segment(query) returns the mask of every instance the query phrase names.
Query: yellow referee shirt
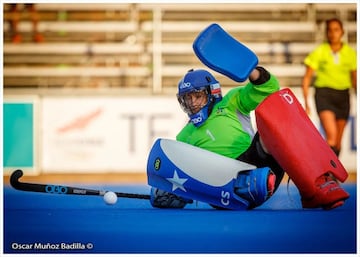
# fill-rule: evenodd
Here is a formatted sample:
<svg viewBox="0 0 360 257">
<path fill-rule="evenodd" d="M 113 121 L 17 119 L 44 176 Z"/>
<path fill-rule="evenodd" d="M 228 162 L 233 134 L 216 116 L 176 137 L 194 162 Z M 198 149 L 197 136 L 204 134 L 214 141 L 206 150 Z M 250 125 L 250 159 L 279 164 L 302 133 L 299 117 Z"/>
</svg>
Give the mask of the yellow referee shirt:
<svg viewBox="0 0 360 257">
<path fill-rule="evenodd" d="M 329 44 L 327 43 L 323 43 L 313 50 L 304 60 L 304 64 L 310 67 L 316 71 L 316 78 L 314 84 L 315 87 L 327 87 L 339 90 L 349 89 L 352 86 L 350 72 L 357 69 L 356 51 L 347 44 L 343 42 L 343 47 L 337 53 L 333 53 Z"/>
</svg>

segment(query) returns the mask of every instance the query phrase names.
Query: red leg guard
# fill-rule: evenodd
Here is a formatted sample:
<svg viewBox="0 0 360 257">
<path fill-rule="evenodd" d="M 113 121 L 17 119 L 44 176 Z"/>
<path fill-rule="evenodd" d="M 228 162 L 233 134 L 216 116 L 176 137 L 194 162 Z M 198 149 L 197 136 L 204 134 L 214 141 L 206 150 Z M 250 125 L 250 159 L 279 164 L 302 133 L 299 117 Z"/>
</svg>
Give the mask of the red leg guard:
<svg viewBox="0 0 360 257">
<path fill-rule="evenodd" d="M 258 130 L 261 138 L 265 146 L 269 152 L 278 162 L 293 181 L 298 188 L 302 197 L 302 203 L 304 208 L 312 208 L 321 207 L 328 209 L 338 207 L 342 201 L 346 199 L 350 196 L 332 179 L 332 176 L 344 183 L 348 175 L 345 169 L 337 157 L 322 137 L 307 115 L 294 94 L 288 89 L 282 89 L 266 98 L 256 109 L 256 118 Z"/>
</svg>

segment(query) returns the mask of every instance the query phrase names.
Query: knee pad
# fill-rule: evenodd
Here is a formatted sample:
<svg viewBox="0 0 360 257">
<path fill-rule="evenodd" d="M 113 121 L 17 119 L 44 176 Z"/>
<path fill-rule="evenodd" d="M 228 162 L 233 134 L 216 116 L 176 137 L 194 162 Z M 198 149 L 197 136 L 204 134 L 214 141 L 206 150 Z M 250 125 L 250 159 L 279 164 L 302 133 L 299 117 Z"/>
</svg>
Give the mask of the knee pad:
<svg viewBox="0 0 360 257">
<path fill-rule="evenodd" d="M 234 189 L 236 194 L 240 196 L 241 198 L 246 199 L 249 203 L 249 209 L 256 207 L 260 205 L 270 198 L 273 193 L 275 189 L 275 183 L 276 177 L 274 173 L 267 167 L 265 167 L 239 173 L 235 183 Z"/>
</svg>

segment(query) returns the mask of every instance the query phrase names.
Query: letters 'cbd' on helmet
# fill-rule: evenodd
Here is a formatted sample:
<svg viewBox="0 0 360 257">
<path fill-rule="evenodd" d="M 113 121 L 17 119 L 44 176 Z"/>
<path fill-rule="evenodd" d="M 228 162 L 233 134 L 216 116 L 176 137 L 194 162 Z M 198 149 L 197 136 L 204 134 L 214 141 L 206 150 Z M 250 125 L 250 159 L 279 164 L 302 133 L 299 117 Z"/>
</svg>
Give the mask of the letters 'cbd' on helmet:
<svg viewBox="0 0 360 257">
<path fill-rule="evenodd" d="M 191 122 L 196 126 L 201 126 L 205 122 L 209 115 L 215 103 L 219 102 L 222 99 L 221 88 L 219 83 L 208 71 L 199 69 L 200 70 L 191 70 L 179 81 L 178 86 L 178 91 L 177 98 L 183 110 L 187 113 L 189 117 Z M 205 91 L 207 95 L 207 103 L 196 113 L 192 113 L 191 108 L 187 103 L 185 96 L 190 93 L 195 92 L 200 92 Z"/>
</svg>

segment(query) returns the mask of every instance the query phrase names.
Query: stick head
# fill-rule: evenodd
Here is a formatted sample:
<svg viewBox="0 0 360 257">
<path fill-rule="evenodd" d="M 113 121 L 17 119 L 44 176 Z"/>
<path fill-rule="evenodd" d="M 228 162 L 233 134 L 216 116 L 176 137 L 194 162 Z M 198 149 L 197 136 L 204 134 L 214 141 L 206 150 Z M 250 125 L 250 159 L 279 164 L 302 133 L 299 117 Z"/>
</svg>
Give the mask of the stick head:
<svg viewBox="0 0 360 257">
<path fill-rule="evenodd" d="M 10 184 L 13 186 L 11 187 L 17 188 L 18 183 L 19 185 L 19 180 L 23 175 L 23 171 L 19 169 L 17 170 L 16 170 L 11 174 L 10 179 Z"/>
</svg>

